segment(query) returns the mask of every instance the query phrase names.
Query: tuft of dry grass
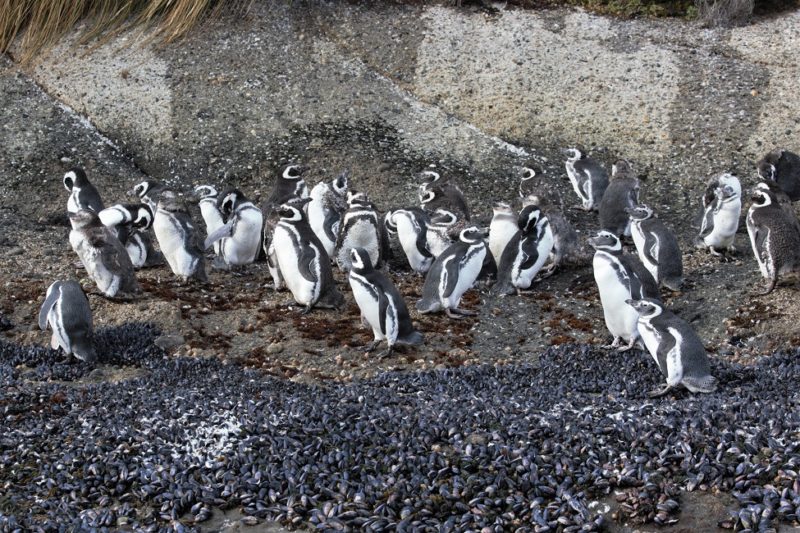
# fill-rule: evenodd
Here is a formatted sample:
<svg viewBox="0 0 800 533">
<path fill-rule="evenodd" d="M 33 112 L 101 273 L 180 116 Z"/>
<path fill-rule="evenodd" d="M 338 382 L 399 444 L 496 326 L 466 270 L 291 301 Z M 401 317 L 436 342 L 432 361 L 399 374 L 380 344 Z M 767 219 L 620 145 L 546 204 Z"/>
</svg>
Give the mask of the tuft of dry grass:
<svg viewBox="0 0 800 533">
<path fill-rule="evenodd" d="M 694 0 L 698 11 L 698 19 L 705 25 L 711 27 L 726 27 L 743 25 L 748 22 L 753 12 L 755 3 L 754 0 Z"/>
<path fill-rule="evenodd" d="M 120 32 L 136 27 L 154 30 L 149 38 L 167 42 L 171 42 L 181 37 L 203 20 L 220 14 L 223 9 L 245 12 L 253 0 L 218 1 L 214 0 L 0 0 L 0 52 L 6 53 L 14 42 L 19 38 L 19 61 L 27 62 L 54 45 L 80 22 L 87 22 L 77 44 L 85 44 L 94 39 L 107 39 Z"/>
</svg>

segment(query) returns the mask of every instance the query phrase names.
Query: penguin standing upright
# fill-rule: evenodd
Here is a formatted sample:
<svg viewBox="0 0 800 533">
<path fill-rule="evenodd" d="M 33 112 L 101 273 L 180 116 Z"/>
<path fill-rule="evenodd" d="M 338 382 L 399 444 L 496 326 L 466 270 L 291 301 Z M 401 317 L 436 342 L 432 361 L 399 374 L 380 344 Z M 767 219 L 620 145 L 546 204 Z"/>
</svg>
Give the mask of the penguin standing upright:
<svg viewBox="0 0 800 533">
<path fill-rule="evenodd" d="M 426 232 L 426 242 L 427 248 L 435 259 L 442 253 L 452 244 L 457 241 L 461 231 L 466 227 L 466 220 L 461 219 L 454 213 L 443 208 L 438 208 L 431 216 Z"/>
<path fill-rule="evenodd" d="M 619 237 L 630 236 L 630 218 L 625 208 L 632 208 L 639 204 L 639 198 L 640 184 L 628 162 L 624 160 L 619 160 L 612 167 L 612 178 L 604 194 L 599 206 L 600 229 L 611 232 Z"/>
<path fill-rule="evenodd" d="M 384 357 L 391 355 L 395 344 L 420 345 L 424 340 L 424 336 L 414 329 L 406 304 L 394 285 L 383 273 L 374 269 L 368 252 L 361 248 L 352 248 L 351 253 L 351 268 L 349 272 L 349 282 L 356 302 L 363 318 L 373 330 L 374 340 L 368 347 L 367 351 L 373 351 L 382 340 L 387 340 L 388 350 Z"/>
<path fill-rule="evenodd" d="M 449 318 L 460 318 L 464 316 L 475 315 L 475 312 L 459 309 L 458 305 L 464 293 L 473 286 L 481 271 L 488 248 L 484 241 L 484 233 L 472 226 L 461 231 L 458 242 L 454 243 L 443 252 L 433 263 L 427 274 L 422 291 L 422 298 L 416 303 L 419 313 L 431 313 L 444 310 Z"/>
<path fill-rule="evenodd" d="M 199 185 L 194 188 L 194 194 L 201 212 L 202 217 L 206 227 L 206 234 L 210 235 L 225 224 L 222 214 L 217 207 L 218 193 L 215 187 L 208 185 Z M 214 253 L 216 256 L 220 256 L 220 242 L 218 241 L 213 243 Z"/>
<path fill-rule="evenodd" d="M 577 232 L 558 206 L 546 202 L 536 194 L 530 193 L 521 199 L 523 208 L 533 205 L 537 206 L 547 218 L 553 237 L 553 245 L 549 260 L 542 269 L 542 276 L 546 277 L 553 274 L 560 265 L 584 266 L 590 262 L 592 255 L 588 250 L 585 242 L 580 240 Z"/>
<path fill-rule="evenodd" d="M 432 212 L 439 208 L 444 208 L 459 215 L 469 222 L 470 218 L 470 211 L 465 198 L 460 188 L 451 179 L 442 177 L 440 173 L 431 170 L 421 172 L 419 176 L 421 183 L 419 190 L 419 198 L 423 208 L 427 211 Z"/>
<path fill-rule="evenodd" d="M 634 298 L 626 300 L 627 304 L 637 312 L 638 330 L 647 349 L 666 378 L 666 383 L 662 388 L 649 392 L 650 398 L 664 395 L 672 388 L 682 385 L 694 393 L 710 393 L 716 390 L 717 380 L 711 375 L 709 361 L 703 343 L 689 324 L 664 308 L 658 299 L 643 298 L 639 299 Z"/>
<path fill-rule="evenodd" d="M 677 240 L 674 235 L 659 218 L 655 216 L 653 210 L 644 204 L 626 209 L 631 219 L 631 229 L 632 237 L 640 259 L 656 281 L 658 283 L 673 291 L 679 291 L 683 281 L 683 268 L 681 251 Z"/>
<path fill-rule="evenodd" d="M 161 193 L 154 219 L 153 228 L 161 250 L 173 273 L 185 282 L 190 278 L 203 282 L 207 281 L 202 243 L 199 230 L 193 223 L 186 207 L 173 191 L 168 190 Z"/>
<path fill-rule="evenodd" d="M 154 216 L 149 207 L 143 203 L 137 204 L 116 204 L 101 211 L 98 215 L 102 223 L 114 232 L 125 248 L 135 269 L 160 265 L 164 260 L 163 255 L 154 248 L 149 231 L 153 224 Z"/>
<path fill-rule="evenodd" d="M 343 214 L 335 246 L 337 263 L 340 269 L 345 272 L 350 271 L 350 251 L 354 248 L 362 248 L 369 254 L 371 263 L 376 268 L 380 268 L 384 257 L 385 245 L 385 229 L 374 205 L 364 193 L 348 193 L 348 210 Z"/>
<path fill-rule="evenodd" d="M 780 206 L 772 193 L 757 187 L 753 190 L 752 203 L 748 211 L 746 222 L 752 248 L 761 272 L 767 283 L 766 290 L 761 294 L 769 294 L 776 286 L 779 275 L 800 270 L 800 237 L 793 220 L 789 218 Z"/>
<path fill-rule="evenodd" d="M 707 247 L 712 254 L 720 256 L 727 252 L 735 253 L 734 239 L 738 228 L 741 211 L 741 185 L 738 178 L 727 172 L 711 179 L 703 197 L 704 213 L 699 237 L 695 240 L 695 245 L 698 249 Z"/>
<path fill-rule="evenodd" d="M 638 258 L 624 253 L 620 239 L 613 233 L 601 229 L 596 236 L 589 239 L 589 243 L 596 251 L 593 260 L 593 273 L 597 284 L 606 324 L 613 337 L 613 343 L 607 348 L 619 348 L 621 340 L 627 340 L 629 344 L 618 349 L 623 352 L 633 347 L 640 336 L 637 328 L 638 312 L 625 302 L 630 299 L 652 298 L 659 300 L 658 286 L 650 273 L 641 263 Z"/>
<path fill-rule="evenodd" d="M 800 156 L 790 151 L 783 149 L 776 149 L 765 155 L 757 164 L 757 170 L 762 179 L 774 182 L 786 193 L 792 202 L 800 200 Z"/>
<path fill-rule="evenodd" d="M 492 292 L 503 296 L 529 289 L 535 277 L 549 258 L 553 245 L 553 235 L 546 217 L 537 206 L 532 205 L 524 208 L 520 213 L 518 219 L 518 230 L 505 248 L 498 266 L 497 282 L 492 288 Z"/>
<path fill-rule="evenodd" d="M 96 360 L 96 354 L 93 344 L 93 325 L 91 308 L 88 300 L 80 285 L 74 280 L 54 281 L 48 289 L 38 319 L 40 330 L 46 330 L 48 324 L 52 330 L 51 345 L 53 349 L 61 348 L 67 355 L 72 354 L 77 358 L 90 364 Z"/>
<path fill-rule="evenodd" d="M 104 205 L 98 191 L 89 181 L 83 169 L 76 167 L 66 172 L 63 178 L 63 183 L 65 187 L 70 193 L 67 204 L 67 209 L 69 213 L 74 213 L 82 209 L 91 210 L 98 213 L 104 209 Z"/>
<path fill-rule="evenodd" d="M 322 243 L 328 255 L 333 256 L 341 219 L 347 208 L 348 172 L 344 171 L 329 184 L 323 181 L 319 182 L 310 192 L 310 201 L 307 206 L 308 219 L 312 229 Z"/>
<path fill-rule="evenodd" d="M 298 304 L 305 306 L 304 313 L 308 313 L 314 306 L 338 308 L 344 303 L 344 298 L 337 288 L 333 276 L 330 261 L 321 243 L 309 225 L 302 202 L 282 204 L 275 212 L 280 217 L 273 234 L 273 247 L 277 263 L 284 282 Z"/>
<path fill-rule="evenodd" d="M 564 151 L 568 158 L 565 164 L 567 174 L 575 192 L 581 200 L 581 208 L 585 211 L 597 210 L 609 184 L 608 173 L 599 163 L 577 148 L 572 148 Z"/>
<path fill-rule="evenodd" d="M 133 266 L 127 251 L 111 230 L 103 225 L 97 213 L 91 210 L 82 209 L 69 215 L 72 228 L 69 235 L 69 242 L 81 260 L 87 272 L 102 293 L 109 297 L 115 297 L 121 294 L 129 294 L 139 292 L 139 286 L 136 280 Z"/>
<path fill-rule="evenodd" d="M 489 228 L 489 239 L 488 244 L 490 252 L 496 263 L 499 267 L 502 254 L 508 243 L 518 231 L 518 215 L 514 213 L 510 205 L 504 202 L 495 202 L 493 206 L 493 216 Z"/>
<path fill-rule="evenodd" d="M 410 266 L 415 273 L 423 274 L 428 271 L 434 259 L 427 246 L 427 229 L 430 222 L 429 215 L 419 207 L 394 210 L 389 216 L 389 221 L 396 229 L 398 239 Z"/>
<path fill-rule="evenodd" d="M 162 193 L 167 190 L 166 186 L 156 180 L 148 179 L 137 184 L 126 194 L 137 197 L 150 208 L 153 213 L 156 212 L 158 202 Z"/>
<path fill-rule="evenodd" d="M 791 200 L 784 190 L 775 182 L 767 180 L 758 183 L 755 188 L 771 193 L 774 197 L 777 203 L 792 223 L 800 234 L 800 220 L 798 220 L 796 212 L 794 210 Z"/>
<path fill-rule="evenodd" d="M 248 200 L 240 190 L 233 188 L 229 188 L 218 196 L 217 208 L 225 220 L 225 224 L 209 234 L 204 243 L 205 250 L 216 242 L 220 241 L 220 254 L 215 260 L 215 265 L 219 268 L 226 268 L 230 266 L 239 266 L 252 263 L 256 260 L 261 242 L 263 219 L 261 210 Z"/>
<path fill-rule="evenodd" d="M 263 230 L 262 246 L 267 258 L 268 267 L 273 281 L 275 290 L 280 290 L 283 285 L 283 279 L 277 263 L 275 250 L 271 243 L 274 230 L 280 219 L 276 211 L 278 207 L 294 199 L 304 200 L 308 198 L 309 194 L 303 175 L 307 171 L 308 167 L 293 164 L 286 167 L 280 176 L 276 178 L 269 198 L 262 204 Z"/>
</svg>

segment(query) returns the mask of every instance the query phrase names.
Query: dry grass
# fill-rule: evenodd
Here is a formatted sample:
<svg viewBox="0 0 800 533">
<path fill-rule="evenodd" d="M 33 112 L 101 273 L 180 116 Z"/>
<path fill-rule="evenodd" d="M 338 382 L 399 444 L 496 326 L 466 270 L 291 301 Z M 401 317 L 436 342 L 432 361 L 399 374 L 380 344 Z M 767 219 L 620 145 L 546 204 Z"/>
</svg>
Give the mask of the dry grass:
<svg viewBox="0 0 800 533">
<path fill-rule="evenodd" d="M 92 40 L 109 38 L 119 32 L 135 27 L 154 30 L 149 38 L 167 42 L 171 42 L 181 37 L 205 18 L 217 15 L 223 10 L 246 11 L 252 0 L 219 1 L 215 0 L 0 0 L 0 52 L 6 53 L 15 41 L 19 38 L 19 60 L 27 62 L 54 45 L 80 22 L 87 21 L 78 44 L 84 44 Z"/>
<path fill-rule="evenodd" d="M 753 12 L 754 6 L 754 0 L 694 0 L 698 11 L 698 19 L 705 25 L 711 27 L 724 27 L 744 25 L 748 22 Z"/>
</svg>

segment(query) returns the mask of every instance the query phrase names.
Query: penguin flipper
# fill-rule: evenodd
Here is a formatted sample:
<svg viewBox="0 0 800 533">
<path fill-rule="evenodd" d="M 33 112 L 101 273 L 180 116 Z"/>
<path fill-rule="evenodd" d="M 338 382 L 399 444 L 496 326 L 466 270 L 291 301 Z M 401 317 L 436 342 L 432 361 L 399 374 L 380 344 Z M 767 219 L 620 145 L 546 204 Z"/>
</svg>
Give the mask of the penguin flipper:
<svg viewBox="0 0 800 533">
<path fill-rule="evenodd" d="M 651 232 L 645 232 L 645 240 L 642 252 L 649 263 L 657 265 L 658 263 L 658 258 L 659 240 L 655 234 Z"/>
<path fill-rule="evenodd" d="M 38 323 L 41 330 L 46 330 L 47 326 L 47 316 L 58 300 L 61 294 L 60 285 L 61 287 L 61 281 L 54 281 L 48 289 L 44 303 L 42 305 L 38 318 Z"/>
<path fill-rule="evenodd" d="M 229 221 L 222 226 L 218 228 L 206 237 L 203 246 L 204 251 L 209 248 L 216 242 L 224 238 L 228 238 L 232 235 L 234 226 L 234 219 L 232 216 Z"/>
<path fill-rule="evenodd" d="M 298 261 L 298 269 L 303 278 L 311 282 L 315 283 L 320 281 L 318 276 L 312 266 L 318 259 L 317 253 L 315 251 L 314 247 L 308 246 L 309 247 L 304 247 Z"/>
<path fill-rule="evenodd" d="M 341 218 L 341 214 L 335 210 L 332 209 L 326 213 L 323 223 L 323 228 L 326 235 L 331 242 L 337 242 L 337 236 Z"/>
<path fill-rule="evenodd" d="M 709 235 L 713 230 L 713 219 L 714 205 L 713 203 L 706 206 L 704 213 L 700 231 L 700 238 L 703 239 Z"/>
</svg>

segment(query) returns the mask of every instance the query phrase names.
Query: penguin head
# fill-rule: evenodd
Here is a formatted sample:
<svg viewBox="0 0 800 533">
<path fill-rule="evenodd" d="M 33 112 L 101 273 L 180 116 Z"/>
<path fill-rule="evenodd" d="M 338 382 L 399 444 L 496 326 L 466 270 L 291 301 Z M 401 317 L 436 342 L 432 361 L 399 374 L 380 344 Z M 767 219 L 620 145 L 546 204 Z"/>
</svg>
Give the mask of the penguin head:
<svg viewBox="0 0 800 533">
<path fill-rule="evenodd" d="M 73 229 L 83 229 L 93 227 L 102 227 L 102 223 L 97 213 L 91 210 L 85 209 L 81 209 L 68 215 Z"/>
<path fill-rule="evenodd" d="M 194 187 L 193 192 L 194 196 L 199 200 L 207 198 L 212 198 L 216 199 L 218 197 L 218 193 L 215 187 L 211 185 L 199 185 Z"/>
<path fill-rule="evenodd" d="M 427 170 L 419 173 L 418 178 L 421 183 L 422 188 L 423 187 L 437 183 L 441 180 L 441 176 L 439 173 L 432 170 Z"/>
<path fill-rule="evenodd" d="M 493 204 L 493 215 L 504 214 L 511 214 L 514 212 L 509 204 L 505 202 L 499 201 Z"/>
<path fill-rule="evenodd" d="M 299 202 L 294 202 L 290 203 L 283 203 L 276 211 L 281 220 L 292 222 L 297 222 L 303 219 L 303 204 L 299 204 Z"/>
<path fill-rule="evenodd" d="M 586 156 L 585 155 L 582 150 L 578 147 L 574 147 L 572 148 L 568 148 L 561 151 L 567 156 L 569 161 L 574 162 Z"/>
<path fill-rule="evenodd" d="M 462 230 L 459 235 L 459 241 L 469 244 L 474 244 L 482 242 L 485 237 L 487 232 L 485 230 L 481 230 L 474 226 L 470 226 Z"/>
<path fill-rule="evenodd" d="M 434 201 L 440 194 L 437 189 L 432 189 L 427 187 L 427 185 L 423 185 L 419 193 L 419 201 L 423 208 L 428 204 Z"/>
<path fill-rule="evenodd" d="M 332 188 L 337 195 L 341 196 L 345 196 L 348 190 L 348 179 L 349 171 L 345 170 L 338 176 L 333 180 L 332 184 Z"/>
<path fill-rule="evenodd" d="M 302 179 L 303 173 L 307 171 L 308 167 L 300 165 L 288 165 L 284 170 L 282 174 L 282 178 L 288 180 L 298 180 Z"/>
<path fill-rule="evenodd" d="M 538 206 L 534 205 L 528 205 L 520 213 L 518 219 L 518 227 L 523 233 L 527 233 L 534 229 L 539 221 L 541 216 L 541 212 Z"/>
<path fill-rule="evenodd" d="M 145 180 L 135 185 L 128 193 L 129 196 L 136 196 L 142 198 L 155 191 L 164 187 L 156 181 L 152 180 Z"/>
<path fill-rule="evenodd" d="M 161 195 L 157 205 L 157 209 L 170 212 L 186 212 L 186 207 L 183 202 L 173 190 L 165 190 Z"/>
<path fill-rule="evenodd" d="M 153 214 L 149 206 L 145 204 L 140 204 L 132 211 L 133 217 L 132 223 L 134 227 L 141 229 L 147 229 L 151 227 L 153 222 Z"/>
<path fill-rule="evenodd" d="M 83 169 L 75 166 L 65 173 L 63 179 L 63 183 L 66 189 L 71 192 L 74 186 L 81 187 L 88 184 L 88 179 Z"/>
<path fill-rule="evenodd" d="M 611 178 L 613 179 L 636 178 L 632 166 L 628 160 L 622 159 L 618 159 L 612 166 L 612 174 Z"/>
<path fill-rule="evenodd" d="M 757 164 L 757 169 L 758 173 L 762 179 L 774 181 L 777 179 L 777 166 L 778 162 L 782 157 L 784 153 L 784 149 L 775 149 L 764 156 Z"/>
<path fill-rule="evenodd" d="M 356 206 L 363 207 L 371 207 L 371 203 L 367 194 L 363 192 L 347 192 L 347 200 L 348 206 L 352 207 Z"/>
<path fill-rule="evenodd" d="M 629 215 L 632 220 L 645 220 L 653 217 L 654 213 L 652 209 L 647 206 L 643 204 L 639 204 L 632 207 L 627 207 L 623 210 Z"/>
<path fill-rule="evenodd" d="M 452 212 L 446 209 L 438 208 L 433 214 L 430 221 L 431 225 L 435 225 L 439 226 L 448 227 L 455 225 L 458 221 L 458 217 Z"/>
<path fill-rule="evenodd" d="M 397 234 L 397 225 L 394 220 L 393 216 L 395 213 L 395 211 L 388 211 L 384 216 L 384 225 L 387 232 L 391 235 Z"/>
<path fill-rule="evenodd" d="M 218 196 L 217 203 L 217 207 L 223 217 L 227 218 L 241 202 L 246 202 L 247 200 L 241 191 L 235 188 L 228 188 L 223 193 Z"/>
<path fill-rule="evenodd" d="M 595 236 L 588 239 L 588 243 L 597 250 L 612 251 L 622 251 L 622 245 L 620 239 L 612 233 L 601 229 Z"/>
<path fill-rule="evenodd" d="M 367 251 L 362 248 L 352 248 L 350 252 L 350 257 L 352 265 L 352 271 L 359 272 L 364 272 L 372 269 L 370 257 Z"/>
<path fill-rule="evenodd" d="M 773 194 L 766 186 L 766 184 L 759 184 L 752 190 L 751 197 L 753 207 L 759 208 L 768 206 L 774 203 L 774 198 Z M 761 185 L 765 185 L 762 189 Z"/>
<path fill-rule="evenodd" d="M 717 190 L 720 196 L 724 199 L 736 197 L 741 197 L 741 185 L 739 179 L 734 175 L 730 173 L 722 173 L 717 179 Z"/>
<path fill-rule="evenodd" d="M 642 318 L 652 318 L 662 314 L 663 308 L 660 302 L 651 298 L 644 298 L 640 300 L 632 299 L 627 299 L 626 303 L 635 309 Z"/>
</svg>

